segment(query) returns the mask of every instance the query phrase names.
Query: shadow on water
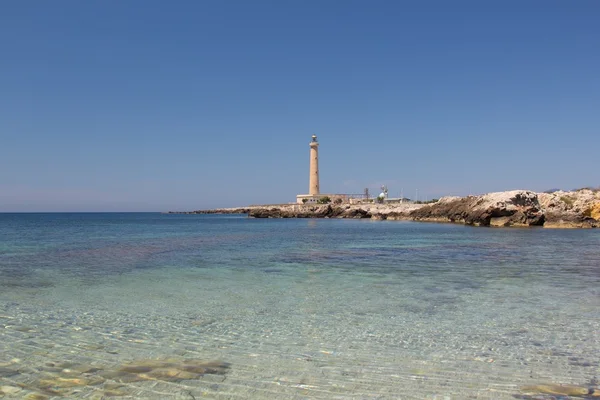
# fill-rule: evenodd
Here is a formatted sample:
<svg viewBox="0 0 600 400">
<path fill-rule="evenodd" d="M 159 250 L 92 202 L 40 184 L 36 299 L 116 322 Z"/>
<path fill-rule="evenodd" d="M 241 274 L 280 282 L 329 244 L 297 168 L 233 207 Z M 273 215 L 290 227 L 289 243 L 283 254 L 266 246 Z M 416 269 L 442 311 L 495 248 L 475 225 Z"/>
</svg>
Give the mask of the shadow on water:
<svg viewBox="0 0 600 400">
<path fill-rule="evenodd" d="M 596 249 L 600 244 L 600 236 L 591 232 L 558 232 L 546 230 L 530 230 L 475 228 L 471 227 L 425 224 L 422 228 L 409 224 L 380 224 L 381 230 L 373 224 L 364 226 L 366 233 L 358 236 L 357 231 L 346 231 L 332 221 L 334 226 L 319 232 L 310 231 L 305 238 L 295 240 L 301 244 L 293 249 L 275 254 L 270 261 L 277 264 L 316 266 L 320 268 L 347 274 L 355 273 L 388 276 L 390 281 L 435 275 L 439 280 L 459 290 L 477 290 L 496 281 L 515 280 L 544 280 L 554 286 L 577 285 L 577 279 L 585 279 L 587 286 L 590 282 L 600 282 L 600 258 Z M 580 248 L 577 254 L 572 253 L 573 248 Z"/>
</svg>

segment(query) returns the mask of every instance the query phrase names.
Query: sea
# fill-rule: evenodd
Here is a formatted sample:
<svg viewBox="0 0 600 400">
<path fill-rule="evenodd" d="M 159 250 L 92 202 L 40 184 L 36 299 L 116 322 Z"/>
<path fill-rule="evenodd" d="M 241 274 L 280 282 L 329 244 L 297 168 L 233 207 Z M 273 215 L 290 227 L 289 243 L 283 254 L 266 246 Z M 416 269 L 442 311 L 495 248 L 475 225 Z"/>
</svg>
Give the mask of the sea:
<svg viewBox="0 0 600 400">
<path fill-rule="evenodd" d="M 140 399 L 551 399 L 586 398 L 584 390 L 597 388 L 600 365 L 600 230 L 567 230 L 475 227 L 447 224 L 339 219 L 255 219 L 240 215 L 201 215 L 142 213 L 28 213 L 0 215 L 0 396 L 9 399 L 109 398 Z M 551 394 L 561 385 L 573 385 L 572 394 Z"/>
</svg>

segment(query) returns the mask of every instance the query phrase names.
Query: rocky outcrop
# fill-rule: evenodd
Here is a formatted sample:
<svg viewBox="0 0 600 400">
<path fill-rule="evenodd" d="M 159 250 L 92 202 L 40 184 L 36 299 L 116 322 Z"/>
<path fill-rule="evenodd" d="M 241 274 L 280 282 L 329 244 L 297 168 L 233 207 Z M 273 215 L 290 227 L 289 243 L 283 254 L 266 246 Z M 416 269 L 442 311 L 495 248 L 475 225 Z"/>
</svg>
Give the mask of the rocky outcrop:
<svg viewBox="0 0 600 400">
<path fill-rule="evenodd" d="M 410 213 L 411 219 L 422 221 L 451 222 L 482 226 L 543 226 L 547 228 L 594 228 L 600 226 L 600 191 L 587 189 L 568 192 L 559 191 L 552 193 L 537 193 L 522 190 L 505 192 L 491 193 L 480 196 L 471 196 L 463 198 L 450 197 L 441 199 L 438 203 L 424 207 Z"/>
<path fill-rule="evenodd" d="M 260 218 L 328 218 L 337 216 L 342 212 L 339 207 L 335 207 L 328 204 L 326 205 L 319 205 L 311 206 L 299 205 L 293 204 L 295 205 L 288 205 L 276 207 L 257 207 L 252 209 L 248 212 L 249 217 Z"/>
<path fill-rule="evenodd" d="M 529 191 L 511 191 L 507 192 L 490 193 L 482 196 L 471 196 L 463 198 L 452 197 L 448 198 L 443 198 L 438 202 L 421 208 L 410 213 L 411 219 L 421 221 L 452 222 L 480 226 L 538 226 L 544 224 L 545 217 L 539 206 L 537 194 Z"/>
<path fill-rule="evenodd" d="M 590 207 L 589 211 L 590 217 L 598 221 L 600 221 L 600 202 L 598 203 L 596 203 Z"/>
<path fill-rule="evenodd" d="M 600 191 L 588 189 L 583 189 L 575 191 L 567 192 L 562 191 L 558 191 L 551 193 L 540 193 L 539 196 L 540 207 L 545 214 L 547 220 L 544 226 L 550 228 L 591 228 L 600 226 Z"/>
<path fill-rule="evenodd" d="M 349 218 L 358 219 L 367 218 L 383 220 L 386 219 L 409 219 L 409 212 L 423 206 L 418 204 L 406 203 L 405 204 L 383 205 L 384 204 L 334 205 L 305 205 L 293 204 L 274 207 L 256 207 L 251 209 L 248 213 L 249 217 L 260 218 Z"/>
<path fill-rule="evenodd" d="M 204 214 L 221 213 L 225 214 L 244 213 L 250 217 L 259 218 L 368 218 L 378 220 L 405 220 L 458 223 L 475 226 L 518 227 L 541 226 L 552 228 L 589 228 L 600 227 L 600 191 L 585 189 L 570 192 L 538 193 L 524 190 L 490 193 L 480 196 L 456 197 L 444 197 L 435 203 L 426 205 L 410 203 L 396 204 L 377 204 L 369 203 L 352 205 L 348 204 L 290 204 L 209 210 L 191 212 Z"/>
</svg>

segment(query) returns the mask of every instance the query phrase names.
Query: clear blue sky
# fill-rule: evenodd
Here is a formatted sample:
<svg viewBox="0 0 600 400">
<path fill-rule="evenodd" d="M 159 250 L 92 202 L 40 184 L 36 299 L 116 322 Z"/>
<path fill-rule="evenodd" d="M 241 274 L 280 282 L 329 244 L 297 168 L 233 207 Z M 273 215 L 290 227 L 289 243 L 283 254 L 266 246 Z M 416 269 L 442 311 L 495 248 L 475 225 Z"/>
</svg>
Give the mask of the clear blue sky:
<svg viewBox="0 0 600 400">
<path fill-rule="evenodd" d="M 0 8 L 0 211 L 142 211 L 181 210 L 293 201 L 296 194 L 308 192 L 309 137 L 314 133 L 320 137 L 321 192 L 354 193 L 386 183 L 394 197 L 401 192 L 412 198 L 417 188 L 421 198 L 526 188 L 536 190 L 600 185 L 600 1 L 319 1 L 23 1 L 2 1 Z"/>
</svg>

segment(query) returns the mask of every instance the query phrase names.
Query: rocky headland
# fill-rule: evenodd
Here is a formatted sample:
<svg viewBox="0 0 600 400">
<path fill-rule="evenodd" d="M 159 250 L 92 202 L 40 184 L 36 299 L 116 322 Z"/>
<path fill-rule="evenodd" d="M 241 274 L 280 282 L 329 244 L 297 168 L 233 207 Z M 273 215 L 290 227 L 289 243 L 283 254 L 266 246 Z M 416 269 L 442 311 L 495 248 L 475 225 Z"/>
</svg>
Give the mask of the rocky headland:
<svg viewBox="0 0 600 400">
<path fill-rule="evenodd" d="M 243 213 L 254 218 L 365 218 L 380 220 L 403 220 L 457 223 L 476 226 L 517 227 L 542 226 L 548 228 L 593 228 L 600 227 L 600 190 L 592 189 L 582 189 L 574 191 L 558 191 L 551 193 L 540 193 L 524 190 L 518 190 L 463 197 L 443 197 L 437 202 L 429 204 L 402 203 L 388 204 L 375 204 L 371 203 L 353 204 L 289 204 L 203 210 L 188 212 L 195 214 L 224 214 Z"/>
</svg>

